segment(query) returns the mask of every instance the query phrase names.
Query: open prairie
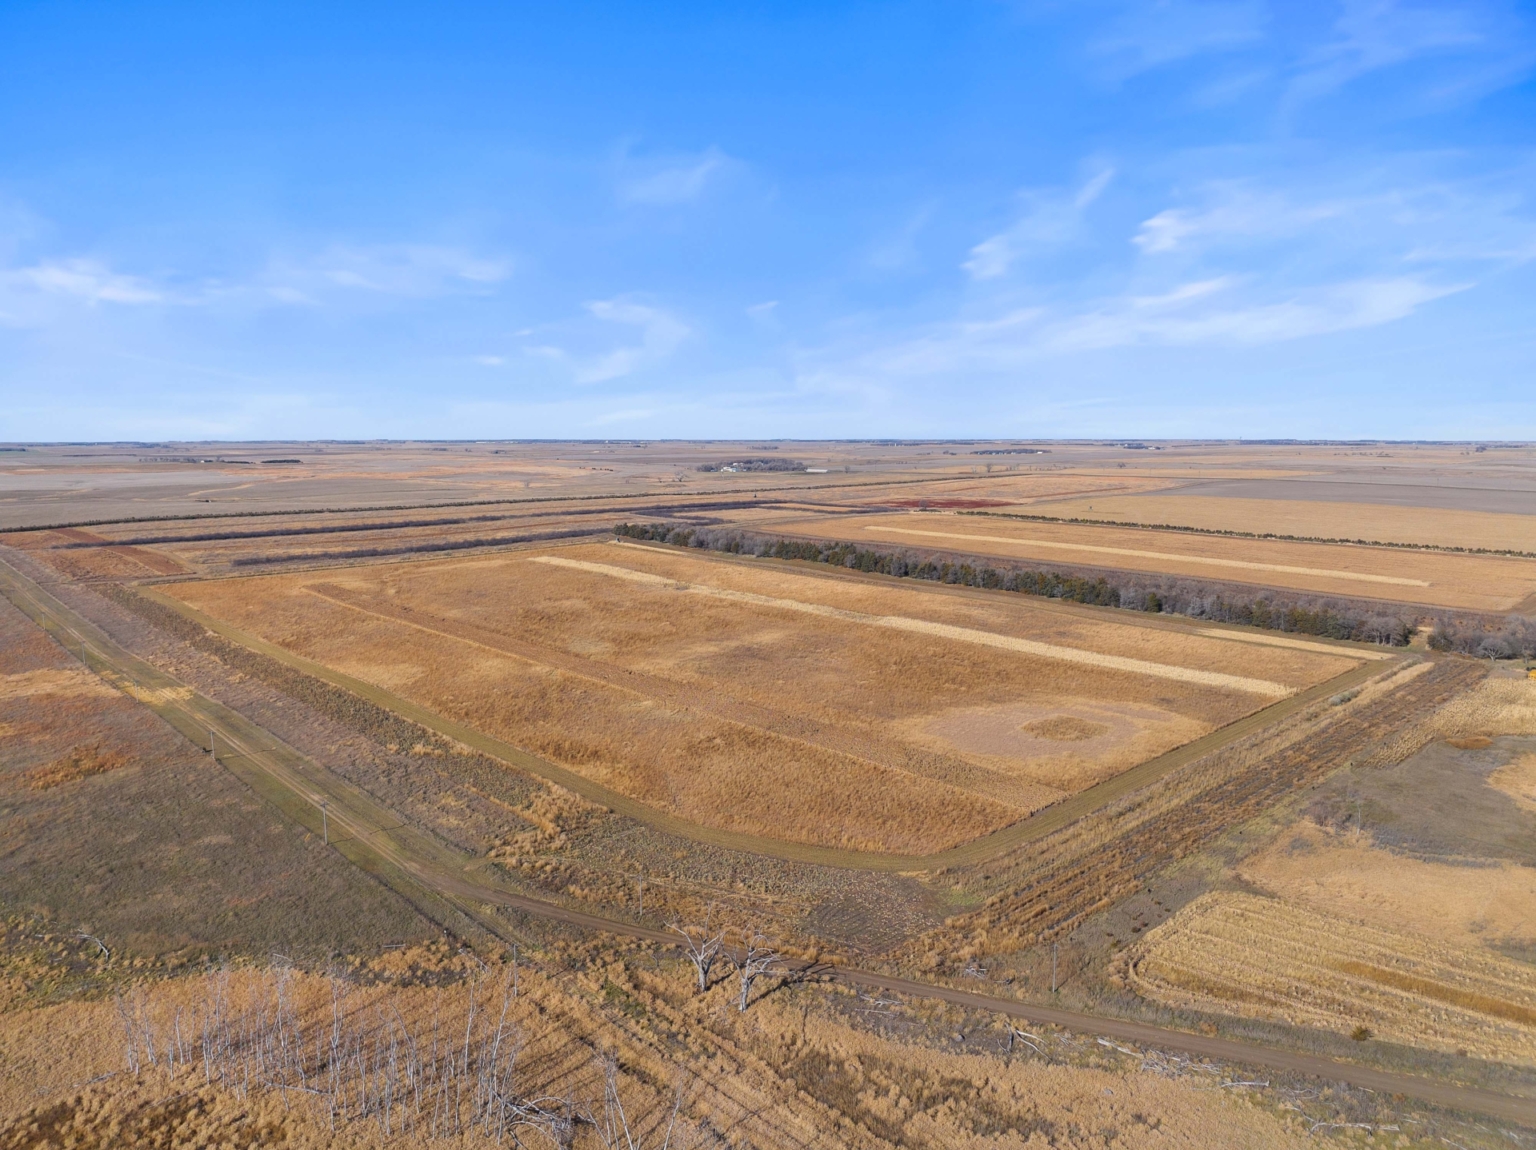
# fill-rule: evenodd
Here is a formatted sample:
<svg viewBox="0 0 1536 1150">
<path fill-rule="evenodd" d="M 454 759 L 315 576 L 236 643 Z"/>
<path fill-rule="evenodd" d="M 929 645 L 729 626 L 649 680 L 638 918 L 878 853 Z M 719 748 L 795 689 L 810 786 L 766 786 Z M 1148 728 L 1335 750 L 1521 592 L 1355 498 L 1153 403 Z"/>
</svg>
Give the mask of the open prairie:
<svg viewBox="0 0 1536 1150">
<path fill-rule="evenodd" d="M 777 520 L 774 529 L 792 536 L 851 538 L 863 544 L 903 545 L 916 549 L 945 550 L 995 558 L 1119 569 L 1220 580 L 1335 595 L 1488 611 L 1507 611 L 1536 592 L 1536 559 L 1454 554 L 1349 545 L 1249 539 L 1150 530 L 1010 520 L 999 515 L 963 515 L 927 513 Z"/>
<path fill-rule="evenodd" d="M 579 545 L 473 561 L 454 560 L 172 585 L 166 589 L 189 604 L 271 642 L 437 710 L 647 803 L 704 824 L 811 843 L 924 854 L 975 837 L 1357 664 L 1349 649 L 1256 646 L 1193 629 L 1155 628 L 1023 600 L 955 596 L 932 590 L 641 546 Z"/>
</svg>

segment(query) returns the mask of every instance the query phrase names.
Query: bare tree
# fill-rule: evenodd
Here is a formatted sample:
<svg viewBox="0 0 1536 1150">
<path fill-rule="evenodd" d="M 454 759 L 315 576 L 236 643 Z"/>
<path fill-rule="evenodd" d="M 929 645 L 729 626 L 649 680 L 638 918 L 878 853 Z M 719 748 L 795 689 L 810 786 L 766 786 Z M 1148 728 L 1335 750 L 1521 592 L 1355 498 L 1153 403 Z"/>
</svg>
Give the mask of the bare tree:
<svg viewBox="0 0 1536 1150">
<path fill-rule="evenodd" d="M 671 923 L 668 928 L 681 937 L 685 955 L 696 970 L 698 991 L 702 993 L 708 989 L 710 972 L 724 945 L 724 930 L 710 935 L 707 921 L 703 927 Z"/>
<path fill-rule="evenodd" d="M 766 937 L 755 931 L 744 938 L 742 946 L 738 949 L 725 951 L 735 968 L 740 982 L 739 1012 L 745 1012 L 748 1006 L 752 987 L 756 980 L 782 964 L 782 957 L 768 945 Z"/>
<path fill-rule="evenodd" d="M 619 1088 L 621 1082 L 616 1058 L 610 1053 L 603 1058 L 604 1090 L 600 1113 L 589 1113 L 585 1120 L 590 1123 L 603 1150 L 643 1150 L 648 1144 L 639 1129 L 631 1127 Z M 684 1099 L 684 1084 L 680 1080 L 674 1092 L 673 1102 L 658 1150 L 669 1150 Z"/>
</svg>

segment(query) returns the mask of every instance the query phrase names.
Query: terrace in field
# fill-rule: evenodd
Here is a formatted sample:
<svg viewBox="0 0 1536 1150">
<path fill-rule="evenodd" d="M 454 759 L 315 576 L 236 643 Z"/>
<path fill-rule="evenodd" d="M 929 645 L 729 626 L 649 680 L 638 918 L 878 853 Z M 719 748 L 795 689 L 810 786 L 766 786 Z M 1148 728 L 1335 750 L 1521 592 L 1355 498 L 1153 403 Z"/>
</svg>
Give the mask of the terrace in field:
<svg viewBox="0 0 1536 1150">
<path fill-rule="evenodd" d="M 923 585 L 896 585 L 782 564 L 631 545 L 586 544 L 473 559 L 402 563 L 184 584 L 166 588 L 190 605 L 270 642 L 458 720 L 661 810 L 712 827 L 804 843 L 910 853 L 928 853 L 979 836 L 1356 665 L 1354 651 L 1303 641 L 1256 643 L 1243 633 L 1132 618 L 996 593 L 953 593 Z"/>
</svg>

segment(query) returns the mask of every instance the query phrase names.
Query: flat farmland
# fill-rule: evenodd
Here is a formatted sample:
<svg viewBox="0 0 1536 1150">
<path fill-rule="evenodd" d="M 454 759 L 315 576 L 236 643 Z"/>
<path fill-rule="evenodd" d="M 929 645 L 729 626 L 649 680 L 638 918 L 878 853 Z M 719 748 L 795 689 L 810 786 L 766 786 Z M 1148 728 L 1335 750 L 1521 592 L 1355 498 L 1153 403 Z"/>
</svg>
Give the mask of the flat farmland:
<svg viewBox="0 0 1536 1150">
<path fill-rule="evenodd" d="M 1141 524 L 1165 524 L 1210 530 L 1281 534 L 1302 537 L 1356 539 L 1443 547 L 1536 552 L 1536 515 L 1465 508 L 1403 506 L 1384 503 L 1291 499 L 1281 497 L 1283 485 L 1267 485 L 1272 497 L 1206 495 L 1171 491 L 1074 496 L 1045 501 L 1030 511 L 1053 516 L 1110 520 Z"/>
<path fill-rule="evenodd" d="M 1129 963 L 1130 982 L 1141 994 L 1170 1006 L 1223 1012 L 1446 1051 L 1465 1051 L 1483 1057 L 1531 1065 L 1536 1059 L 1536 969 L 1487 949 L 1452 945 L 1247 893 L 1218 892 L 1205 895 L 1150 932 Z"/>
<path fill-rule="evenodd" d="M 786 534 L 968 553 L 990 558 L 1024 560 L 1046 564 L 1104 567 L 1235 582 L 1333 595 L 1489 611 L 1507 611 L 1536 593 L 1536 559 L 1207 536 L 1168 531 L 1019 521 L 985 516 L 899 513 L 857 518 L 788 519 L 773 526 Z"/>
<path fill-rule="evenodd" d="M 1189 627 L 1106 620 L 1096 613 L 999 595 L 952 596 L 934 588 L 880 583 L 784 565 L 629 545 L 583 544 L 480 558 L 392 564 L 177 584 L 162 589 L 233 626 L 499 738 L 660 810 L 707 826 L 809 844 L 908 853 L 930 853 L 977 837 L 1358 664 L 1353 652 L 1314 645 L 1260 646 Z"/>
</svg>

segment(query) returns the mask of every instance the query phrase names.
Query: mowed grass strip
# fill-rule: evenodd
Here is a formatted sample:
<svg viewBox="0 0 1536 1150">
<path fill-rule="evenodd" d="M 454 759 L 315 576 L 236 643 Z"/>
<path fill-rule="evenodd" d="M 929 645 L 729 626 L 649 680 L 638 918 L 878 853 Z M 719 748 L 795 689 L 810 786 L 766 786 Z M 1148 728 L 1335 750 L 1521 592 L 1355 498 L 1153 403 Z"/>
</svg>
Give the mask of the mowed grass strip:
<svg viewBox="0 0 1536 1150">
<path fill-rule="evenodd" d="M 864 531 L 885 535 L 911 536 L 998 544 L 1021 545 L 1036 548 L 1160 560 L 1254 571 L 1318 576 L 1332 579 L 1408 587 L 1428 588 L 1432 584 L 1427 580 L 1378 574 L 1231 559 L 1208 556 L 1027 538 L 1011 538 L 1006 536 L 908 529 L 879 525 L 865 525 Z"/>
<path fill-rule="evenodd" d="M 1351 1035 L 1358 1026 L 1385 1040 L 1449 1051 L 1466 1050 L 1484 1057 L 1536 1065 L 1536 969 L 1480 946 L 1455 945 L 1369 925 L 1287 901 L 1232 891 L 1204 895 L 1152 931 L 1134 952 L 1129 969 L 1131 983 L 1141 994 L 1167 1005 L 1241 1015 Z"/>
<path fill-rule="evenodd" d="M 1271 698 L 1284 698 L 1294 693 L 1294 688 L 1277 682 L 1221 672 L 1201 670 L 1090 651 L 905 616 L 867 614 L 818 603 L 685 582 L 626 567 L 558 556 L 535 556 L 530 561 L 606 575 L 657 588 L 672 589 L 708 597 L 836 619 L 840 621 L 936 637 L 1044 658 L 1220 689 L 1235 690 Z"/>
</svg>

